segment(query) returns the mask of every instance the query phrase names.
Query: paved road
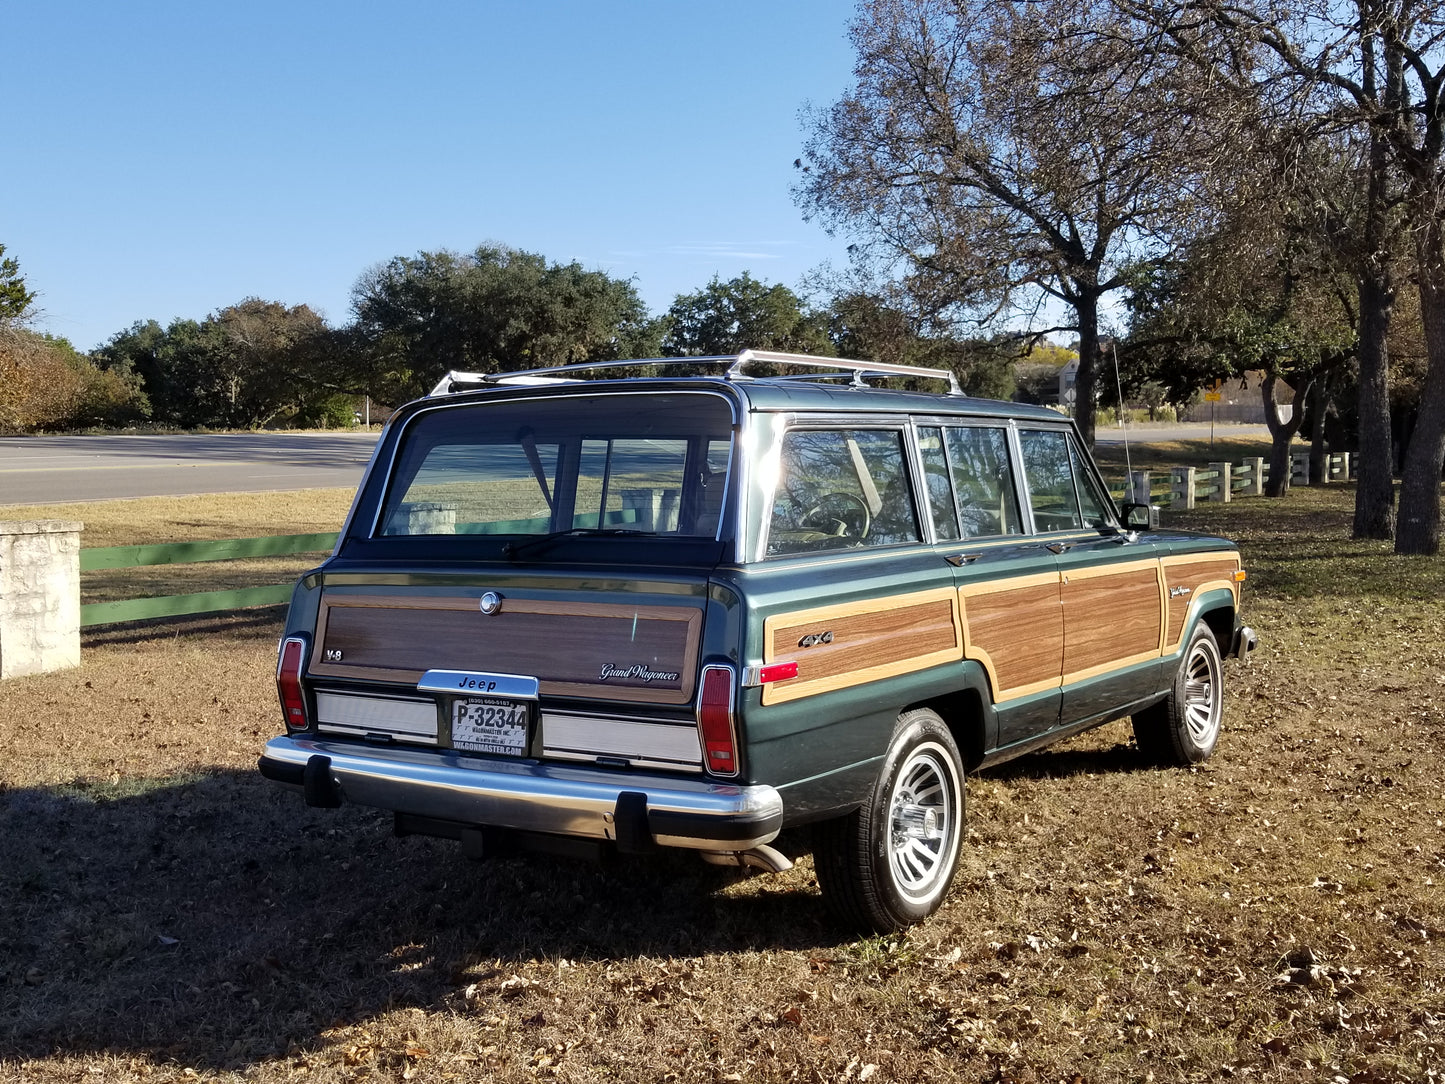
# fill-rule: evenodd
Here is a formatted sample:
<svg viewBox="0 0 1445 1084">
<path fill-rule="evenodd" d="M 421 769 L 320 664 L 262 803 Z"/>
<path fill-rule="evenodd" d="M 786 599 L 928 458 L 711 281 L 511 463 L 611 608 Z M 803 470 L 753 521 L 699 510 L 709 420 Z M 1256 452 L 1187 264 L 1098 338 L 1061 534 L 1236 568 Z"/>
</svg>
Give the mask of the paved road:
<svg viewBox="0 0 1445 1084">
<path fill-rule="evenodd" d="M 1127 429 L 1127 439 L 1132 444 L 1187 440 L 1209 440 L 1212 426 L 1207 421 L 1148 425 L 1142 424 L 1130 425 Z M 1214 437 L 1218 440 L 1250 438 L 1267 438 L 1270 433 L 1266 424 L 1234 424 L 1218 423 L 1213 426 Z M 1125 439 L 1125 430 L 1115 426 L 1105 427 L 1101 426 L 1096 429 L 1096 444 L 1122 444 Z"/>
<path fill-rule="evenodd" d="M 375 432 L 339 433 L 249 433 L 208 435 L 28 437 L 0 438 L 0 504 L 37 504 L 148 496 L 357 486 L 378 436 Z"/>
<path fill-rule="evenodd" d="M 0 504 L 36 504 L 147 496 L 357 486 L 377 438 L 375 432 L 339 433 L 251 433 L 204 435 L 37 437 L 0 438 Z M 1209 423 L 1187 423 L 1164 426 L 1131 426 L 1127 435 L 1132 443 L 1209 438 Z M 1268 436 L 1265 425 L 1215 425 L 1217 439 Z M 1118 444 L 1125 438 L 1122 429 L 1099 428 L 1096 439 L 1102 444 Z"/>
</svg>

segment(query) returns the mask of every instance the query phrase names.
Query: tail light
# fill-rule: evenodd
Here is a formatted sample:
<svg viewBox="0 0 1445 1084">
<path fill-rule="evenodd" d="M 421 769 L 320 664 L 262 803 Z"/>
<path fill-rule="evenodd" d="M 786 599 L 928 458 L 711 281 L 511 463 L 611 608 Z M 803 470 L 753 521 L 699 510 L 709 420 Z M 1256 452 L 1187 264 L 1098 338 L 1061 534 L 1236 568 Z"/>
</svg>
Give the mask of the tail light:
<svg viewBox="0 0 1445 1084">
<path fill-rule="evenodd" d="M 735 776 L 739 771 L 734 713 L 735 697 L 735 673 L 729 666 L 706 666 L 703 670 L 698 718 L 703 744 L 705 770 L 714 775 Z"/>
<path fill-rule="evenodd" d="M 309 727 L 305 698 L 301 684 L 301 675 L 305 662 L 307 644 L 303 637 L 290 637 L 282 642 L 279 654 L 277 673 L 277 686 L 285 723 L 289 730 L 303 730 Z"/>
</svg>

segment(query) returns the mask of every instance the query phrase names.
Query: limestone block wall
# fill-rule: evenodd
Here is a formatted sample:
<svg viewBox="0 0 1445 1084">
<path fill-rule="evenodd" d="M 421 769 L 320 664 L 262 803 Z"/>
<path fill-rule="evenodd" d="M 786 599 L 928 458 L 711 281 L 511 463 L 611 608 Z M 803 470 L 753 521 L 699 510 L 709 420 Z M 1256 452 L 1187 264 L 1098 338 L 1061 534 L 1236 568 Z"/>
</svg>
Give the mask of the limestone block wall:
<svg viewBox="0 0 1445 1084">
<path fill-rule="evenodd" d="M 79 562 L 81 522 L 51 520 L 26 522 L 0 521 L 0 680 L 78 666 L 80 662 L 80 580 Z"/>
</svg>

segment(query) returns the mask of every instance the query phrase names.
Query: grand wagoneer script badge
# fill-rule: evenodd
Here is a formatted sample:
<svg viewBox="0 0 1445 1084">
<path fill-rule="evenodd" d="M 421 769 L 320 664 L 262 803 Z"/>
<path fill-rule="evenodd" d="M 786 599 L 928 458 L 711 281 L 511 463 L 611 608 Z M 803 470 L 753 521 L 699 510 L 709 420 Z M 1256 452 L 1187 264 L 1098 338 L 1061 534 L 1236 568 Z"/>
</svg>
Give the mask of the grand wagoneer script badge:
<svg viewBox="0 0 1445 1084">
<path fill-rule="evenodd" d="M 639 680 L 647 684 L 655 680 L 671 682 L 678 680 L 679 674 L 675 672 L 666 672 L 654 671 L 641 663 L 625 668 L 619 668 L 610 663 L 604 663 L 601 668 L 599 681 L 620 680 Z"/>
</svg>

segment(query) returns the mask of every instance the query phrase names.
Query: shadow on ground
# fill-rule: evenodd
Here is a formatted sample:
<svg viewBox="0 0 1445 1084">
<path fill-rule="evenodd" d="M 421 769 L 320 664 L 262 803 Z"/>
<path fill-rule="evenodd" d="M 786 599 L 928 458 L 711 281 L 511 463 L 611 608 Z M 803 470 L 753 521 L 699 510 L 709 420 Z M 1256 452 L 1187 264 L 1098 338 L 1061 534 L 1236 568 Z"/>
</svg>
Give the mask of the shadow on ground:
<svg viewBox="0 0 1445 1084">
<path fill-rule="evenodd" d="M 840 943 L 806 878 L 799 876 L 796 891 L 722 892 L 719 872 L 685 855 L 630 860 L 612 868 L 538 858 L 471 863 L 453 843 L 391 836 L 389 816 L 368 810 L 314 811 L 254 775 L 231 773 L 145 784 L 10 791 L 0 801 L 0 1057 L 36 1057 L 52 1050 L 147 1053 L 200 1068 L 234 1068 L 321 1043 L 323 1030 L 401 1006 L 440 1007 L 480 968 L 558 956 L 573 960 L 674 956 L 764 948 L 803 948 Z"/>
</svg>

